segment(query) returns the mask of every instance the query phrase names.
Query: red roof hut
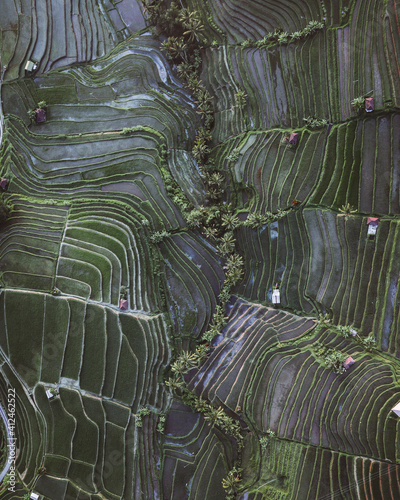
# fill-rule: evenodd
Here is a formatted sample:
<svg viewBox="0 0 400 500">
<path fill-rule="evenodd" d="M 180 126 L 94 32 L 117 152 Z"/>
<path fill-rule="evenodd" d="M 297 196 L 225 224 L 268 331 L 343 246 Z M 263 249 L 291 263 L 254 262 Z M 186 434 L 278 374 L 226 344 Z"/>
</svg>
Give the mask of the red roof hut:
<svg viewBox="0 0 400 500">
<path fill-rule="evenodd" d="M 127 310 L 128 308 L 128 300 L 124 299 L 121 299 L 120 302 L 119 308 L 122 310 Z"/>
<path fill-rule="evenodd" d="M 35 110 L 35 119 L 36 123 L 44 123 L 46 120 L 46 112 L 45 110 L 40 108 Z"/>
<path fill-rule="evenodd" d="M 346 370 L 354 364 L 355 364 L 355 360 L 350 356 L 343 362 L 343 368 Z"/>
<path fill-rule="evenodd" d="M 299 135 L 298 133 L 292 132 L 290 135 L 289 140 L 289 144 L 296 145 L 298 141 L 298 137 Z"/>
<path fill-rule="evenodd" d="M 374 111 L 374 101 L 372 97 L 365 99 L 365 110 L 366 112 L 370 112 Z"/>
</svg>

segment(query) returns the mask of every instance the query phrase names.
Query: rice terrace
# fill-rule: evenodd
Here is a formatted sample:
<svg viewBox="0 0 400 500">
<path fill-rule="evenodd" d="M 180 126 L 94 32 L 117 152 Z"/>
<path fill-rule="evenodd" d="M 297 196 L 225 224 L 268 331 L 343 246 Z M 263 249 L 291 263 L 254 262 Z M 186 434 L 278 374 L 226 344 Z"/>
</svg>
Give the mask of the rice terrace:
<svg viewBox="0 0 400 500">
<path fill-rule="evenodd" d="M 0 0 L 0 500 L 28 499 L 37 500 L 400 500 L 400 0 Z"/>
</svg>

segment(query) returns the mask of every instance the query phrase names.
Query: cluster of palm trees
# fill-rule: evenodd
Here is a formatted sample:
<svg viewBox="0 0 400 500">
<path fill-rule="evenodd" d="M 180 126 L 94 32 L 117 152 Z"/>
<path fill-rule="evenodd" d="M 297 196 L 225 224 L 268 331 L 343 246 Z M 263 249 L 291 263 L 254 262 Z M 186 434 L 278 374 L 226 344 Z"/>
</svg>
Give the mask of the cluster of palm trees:
<svg viewBox="0 0 400 500">
<path fill-rule="evenodd" d="M 276 436 L 275 432 L 270 429 L 267 429 L 264 436 L 259 439 L 260 444 L 262 449 L 267 449 L 271 441 L 271 439 L 275 438 Z"/>
<path fill-rule="evenodd" d="M 209 425 L 218 427 L 234 437 L 239 441 L 239 445 L 241 445 L 243 438 L 240 424 L 227 414 L 221 406 L 217 408 L 213 407 L 209 402 L 197 396 L 191 391 L 187 387 L 182 375 L 191 368 L 197 365 L 198 361 L 196 359 L 195 354 L 184 350 L 181 354 L 171 366 L 171 369 L 175 374 L 164 383 L 176 394 L 181 397 L 184 403 L 195 411 L 203 414 L 205 420 Z"/>
<path fill-rule="evenodd" d="M 163 10 L 161 6 L 162 2 L 153 2 L 146 0 L 146 9 L 154 23 L 160 26 L 162 32 L 169 37 L 161 43 L 161 48 L 165 53 L 167 58 L 175 65 L 179 75 L 184 81 L 186 85 L 194 95 L 198 108 L 198 112 L 205 126 L 199 130 L 193 150 L 193 154 L 197 161 L 201 163 L 205 161 L 209 153 L 208 145 L 211 140 L 210 128 L 213 124 L 214 116 L 213 98 L 205 87 L 199 76 L 200 72 L 201 60 L 199 49 L 201 45 L 204 28 L 198 13 L 178 6 L 174 1 L 170 7 Z M 149 14 L 155 10 L 156 14 Z"/>
<path fill-rule="evenodd" d="M 309 117 L 303 119 L 307 128 L 314 129 L 321 128 L 327 125 L 328 121 L 325 119 L 319 119 L 313 116 L 309 116 Z"/>
<path fill-rule="evenodd" d="M 190 11 L 185 8 L 180 8 L 176 2 L 172 2 L 170 7 L 164 10 L 158 5 L 164 2 L 152 2 L 147 9 L 148 14 L 151 8 L 155 9 L 158 13 L 154 20 L 160 31 L 169 37 L 160 46 L 164 50 L 168 59 L 175 63 L 182 63 L 190 64 L 193 60 L 193 55 L 194 51 L 202 40 L 202 34 L 204 27 L 201 22 L 199 15 L 196 11 Z M 192 69 L 187 66 L 187 70 Z"/>
<path fill-rule="evenodd" d="M 235 240 L 233 231 L 240 224 L 231 204 L 222 203 L 222 197 L 226 180 L 224 174 L 216 168 L 209 160 L 211 137 L 210 129 L 214 120 L 214 112 L 213 99 L 200 78 L 201 57 L 198 49 L 204 28 L 197 12 L 192 12 L 187 9 L 179 7 L 175 1 L 168 6 L 160 0 L 143 0 L 150 22 L 155 25 L 157 30 L 168 37 L 160 46 L 167 57 L 176 67 L 178 73 L 194 96 L 203 125 L 199 129 L 194 142 L 192 153 L 200 168 L 207 187 L 207 204 L 190 210 L 186 206 L 182 207 L 189 227 L 201 229 L 206 237 L 214 239 L 218 246 L 218 252 L 226 259 L 225 274 L 225 282 L 220 297 L 220 304 L 216 306 L 212 321 L 212 325 L 194 352 L 182 351 L 171 365 L 171 375 L 165 383 L 173 392 L 181 397 L 185 403 L 203 414 L 206 421 L 223 429 L 241 441 L 242 437 L 239 424 L 232 418 L 228 416 L 222 408 L 215 408 L 206 401 L 196 397 L 187 387 L 183 377 L 184 372 L 200 365 L 209 352 L 209 345 L 206 341 L 218 335 L 226 323 L 225 306 L 230 297 L 231 287 L 235 285 L 242 275 L 243 258 L 235 252 Z M 170 235 L 165 231 L 159 231 L 152 234 L 151 239 L 153 243 L 158 243 Z M 243 105 L 244 96 L 239 93 L 237 97 L 238 104 Z M 167 191 L 170 195 L 174 186 L 167 185 Z M 161 154 L 164 164 L 166 153 Z"/>
<path fill-rule="evenodd" d="M 210 152 L 209 143 L 211 140 L 211 136 L 210 131 L 201 126 L 198 132 L 197 137 L 196 135 L 194 146 L 192 150 L 192 153 L 197 162 L 202 164 L 208 156 Z"/>
<path fill-rule="evenodd" d="M 143 425 L 143 417 L 153 414 L 157 416 L 158 418 L 157 427 L 157 431 L 161 433 L 163 433 L 165 429 L 166 417 L 166 415 L 157 411 L 151 409 L 146 407 L 141 407 L 138 412 L 134 415 L 135 417 L 135 426 L 141 428 Z"/>
<path fill-rule="evenodd" d="M 248 227 L 252 229 L 260 229 L 266 224 L 274 222 L 288 215 L 291 210 L 295 208 L 294 206 L 285 210 L 279 209 L 274 213 L 267 211 L 264 213 L 255 212 L 249 213 L 245 221 L 242 222 L 243 226 Z"/>
<path fill-rule="evenodd" d="M 337 333 L 345 338 L 351 338 L 355 341 L 360 344 L 362 348 L 369 352 L 373 351 L 376 347 L 376 340 L 372 332 L 366 337 L 362 337 L 354 327 L 350 325 L 342 326 L 344 325 L 333 325 L 329 328 L 332 329 Z"/>
<path fill-rule="evenodd" d="M 165 231 L 157 231 L 153 233 L 150 237 L 151 241 L 156 244 L 161 243 L 164 239 L 168 238 L 171 234 L 168 232 L 164 230 Z"/>
<path fill-rule="evenodd" d="M 216 426 L 234 437 L 239 441 L 241 447 L 243 438 L 240 424 L 227 414 L 225 410 L 220 405 L 217 409 L 205 400 L 196 396 L 193 392 L 186 390 L 183 397 L 185 403 L 197 412 L 202 413 L 206 422 L 211 426 Z"/>
<path fill-rule="evenodd" d="M 227 477 L 222 480 L 222 485 L 225 491 L 226 496 L 226 500 L 233 500 L 236 496 L 240 483 L 242 480 L 242 468 L 233 467 L 228 473 Z"/>
<path fill-rule="evenodd" d="M 321 21 L 311 20 L 304 29 L 292 33 L 284 32 L 280 27 L 271 32 L 267 33 L 261 40 L 253 40 L 249 39 L 245 40 L 240 45 L 245 48 L 261 48 L 277 44 L 281 45 L 286 44 L 300 40 L 313 35 L 318 31 L 324 28 L 324 23 Z"/>
</svg>

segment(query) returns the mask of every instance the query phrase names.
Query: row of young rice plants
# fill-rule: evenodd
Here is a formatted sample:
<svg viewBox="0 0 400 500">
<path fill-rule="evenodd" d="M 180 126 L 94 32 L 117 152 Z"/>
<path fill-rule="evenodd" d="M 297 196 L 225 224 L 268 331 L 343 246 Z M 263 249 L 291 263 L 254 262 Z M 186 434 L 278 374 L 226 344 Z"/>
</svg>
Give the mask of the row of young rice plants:
<svg viewBox="0 0 400 500">
<path fill-rule="evenodd" d="M 324 345 L 345 352 L 357 359 L 357 366 L 351 372 L 340 375 L 331 374 L 325 378 L 307 348 L 300 351 L 289 347 L 284 349 L 281 355 L 277 353 L 266 355 L 266 364 L 260 371 L 264 378 L 269 374 L 271 391 L 266 392 L 258 380 L 253 388 L 253 394 L 255 401 L 265 400 L 265 407 L 253 406 L 253 411 L 263 411 L 262 422 L 257 425 L 271 426 L 280 436 L 334 449 L 340 449 L 352 454 L 361 454 L 380 459 L 395 459 L 394 449 L 389 438 L 384 438 L 383 434 L 388 434 L 392 426 L 390 420 L 390 405 L 398 396 L 398 392 L 393 386 L 393 372 L 376 359 L 368 359 L 360 353 L 354 352 L 354 347 L 338 344 L 336 340 L 322 338 Z M 304 379 L 315 380 L 315 384 L 304 384 Z M 325 399 L 329 392 L 330 399 Z M 288 380 L 292 387 L 286 385 Z M 281 399 L 284 394 L 284 405 Z"/>
<path fill-rule="evenodd" d="M 163 447 L 163 491 L 165 496 L 171 499 L 189 498 L 195 500 L 217 496 L 223 497 L 224 493 L 220 480 L 226 473 L 231 468 L 235 454 L 231 440 L 215 427 L 210 428 L 200 414 L 193 413 L 191 409 L 178 402 L 174 402 L 168 415 L 165 431 L 167 438 Z"/>
<path fill-rule="evenodd" d="M 138 0 L 131 1 L 127 0 L 120 0 L 117 2 L 104 2 L 103 7 L 103 12 L 107 12 L 107 16 L 115 31 L 116 37 L 119 42 L 131 34 L 137 32 L 143 29 L 146 25 L 144 13 L 144 8 L 141 2 Z"/>
<path fill-rule="evenodd" d="M 399 19 L 396 2 L 395 0 L 389 0 L 386 7 L 385 24 L 385 42 L 386 40 L 385 49 L 386 49 L 385 53 L 388 70 L 392 76 L 390 80 L 393 103 L 395 106 L 399 106 L 400 95 L 399 86 L 400 76 L 400 66 L 396 63 L 394 66 L 392 63 L 399 60 L 398 54 L 400 54 L 400 30 Z"/>
<path fill-rule="evenodd" d="M 116 37 L 110 33 L 111 25 L 94 0 L 66 0 L 61 8 L 55 0 L 45 3 L 35 0 L 23 0 L 19 2 L 10 0 L 4 13 L 4 20 L 5 46 L 2 52 L 2 59 L 7 66 L 5 73 L 5 80 L 14 80 L 25 76 L 25 65 L 28 60 L 35 61 L 38 65 L 37 72 L 43 73 L 54 68 L 65 66 L 75 63 L 91 61 L 106 54 L 117 42 Z M 142 29 L 142 24 L 138 23 L 137 29 Z"/>
<path fill-rule="evenodd" d="M 377 342 L 382 350 L 394 354 L 399 352 L 399 319 L 400 321 L 399 303 L 396 299 L 399 295 L 399 265 L 400 239 L 399 224 L 393 220 L 389 226 L 389 232 L 385 248 L 382 269 L 384 269 L 386 279 L 379 279 L 376 285 L 376 289 L 377 297 L 375 313 L 373 319 L 372 330 L 377 333 Z"/>
<path fill-rule="evenodd" d="M 10 186 L 27 195 L 46 189 L 54 190 L 54 196 L 58 191 L 65 195 L 76 196 L 78 191 L 128 192 L 144 201 L 147 193 L 141 191 L 140 186 L 136 188 L 135 183 L 144 184 L 156 194 L 160 193 L 161 200 L 166 208 L 169 204 L 169 211 L 173 210 L 172 203 L 161 198 L 167 198 L 159 170 L 158 163 L 157 143 L 152 140 L 151 134 L 145 133 L 144 139 L 138 132 L 134 138 L 123 138 L 118 134 L 98 136 L 98 141 L 93 141 L 93 137 L 64 139 L 50 138 L 44 140 L 37 136 L 26 136 L 26 131 L 12 127 L 15 136 L 7 145 L 4 156 L 9 166 L 8 173 L 12 176 Z M 89 145 L 89 139 L 98 146 L 99 154 L 93 158 Z M 31 177 L 28 181 L 24 176 L 29 168 Z M 22 155 L 29 155 L 28 161 L 23 161 Z M 156 184 L 155 188 L 150 186 Z"/>
<path fill-rule="evenodd" d="M 242 228 L 237 232 L 240 248 L 248 248 L 243 280 L 236 287 L 237 292 L 256 301 L 270 303 L 272 286 L 280 281 L 282 305 L 287 305 L 292 309 L 308 312 L 329 311 L 337 324 L 353 324 L 366 335 L 372 331 L 378 342 L 385 350 L 396 351 L 397 340 L 396 325 L 398 321 L 398 308 L 393 299 L 397 295 L 398 251 L 398 223 L 393 221 L 381 219 L 379 230 L 374 239 L 367 239 L 366 217 L 347 216 L 328 211 L 308 208 L 301 211 L 295 210 L 277 222 L 267 224 L 260 230 Z M 390 278 L 390 283 L 381 280 L 383 273 Z M 378 307 L 377 294 L 382 292 Z"/>
<path fill-rule="evenodd" d="M 316 498 L 323 500 L 334 497 L 340 497 L 352 499 L 360 498 L 364 499 L 369 498 L 367 494 L 361 495 L 359 485 L 363 481 L 368 489 L 370 481 L 366 478 L 361 480 L 359 484 L 355 481 L 356 476 L 355 457 L 338 452 L 322 449 L 284 440 L 272 438 L 261 444 L 254 439 L 253 445 L 260 455 L 259 470 L 257 479 L 249 489 L 248 499 L 261 500 L 266 496 L 277 499 L 286 498 L 306 499 L 310 500 Z M 364 459 L 368 462 L 372 463 L 371 459 Z"/>
<path fill-rule="evenodd" d="M 138 500 L 144 497 L 150 500 L 156 500 L 159 496 L 162 489 L 162 480 L 159 467 L 161 460 L 161 452 L 159 440 L 159 435 L 157 432 L 157 417 L 153 414 L 147 417 L 143 422 L 143 426 L 137 430 L 134 438 L 132 429 L 130 435 L 131 443 L 135 443 L 134 455 L 132 452 L 131 460 L 128 464 L 127 476 L 126 480 L 127 488 L 125 494 L 127 498 L 131 498 Z"/>
<path fill-rule="evenodd" d="M 17 439 L 25 444 L 20 449 L 16 460 L 17 467 L 25 471 L 24 483 L 31 486 L 36 474 L 36 469 L 41 463 L 43 452 L 43 440 L 45 432 L 43 420 L 36 410 L 29 394 L 25 383 L 23 382 L 10 362 L 4 359 L 2 354 L 2 380 L 5 382 L 2 384 L 1 399 L 3 407 L 7 410 L 7 402 L 9 395 L 6 388 L 7 386 L 15 389 L 15 426 L 18 430 Z M 4 306 L 3 292 L 0 296 L 0 303 L 3 308 Z M 0 329 L 4 333 L 4 325 L 2 324 Z M 19 485 L 17 481 L 16 490 L 20 490 Z"/>
<path fill-rule="evenodd" d="M 252 360 L 261 356 L 276 343 L 276 338 L 282 339 L 293 338 L 303 334 L 314 327 L 314 323 L 306 319 L 298 319 L 284 312 L 269 309 L 238 299 L 234 302 L 229 313 L 229 321 L 223 332 L 223 337 L 215 339 L 215 349 L 199 371 L 193 374 L 189 374 L 190 379 L 189 386 L 195 390 L 200 396 L 212 400 L 221 400 L 231 411 L 236 411 L 244 406 L 246 399 L 246 392 L 254 373 L 256 364 Z"/>
<path fill-rule="evenodd" d="M 14 207 L 10 216 L 3 227 L 0 236 L 0 269 L 2 285 L 17 288 L 37 289 L 44 291 L 50 290 L 54 284 L 55 267 L 59 250 L 60 241 L 66 220 L 68 209 L 62 206 L 52 206 L 36 204 L 13 195 L 8 198 Z"/>
<path fill-rule="evenodd" d="M 102 395 L 104 386 L 105 395 L 135 408 L 148 403 L 156 406 L 165 404 L 166 393 L 159 386 L 158 377 L 167 364 L 169 355 L 165 320 L 158 316 L 136 316 L 124 313 L 116 313 L 96 304 L 90 304 L 78 307 L 82 302 L 75 299 L 69 299 L 31 292 L 22 292 L 7 290 L 2 294 L 5 314 L 1 340 L 1 347 L 25 382 L 30 387 L 34 387 L 39 381 L 54 384 L 66 382 L 96 395 Z M 15 332 L 30 332 L 26 339 L 27 350 L 19 350 Z M 23 317 L 13 314 L 22 298 L 26 304 L 27 317 Z M 65 364 L 73 358 L 81 360 L 77 368 L 76 360 L 72 367 Z"/>
<path fill-rule="evenodd" d="M 183 339 L 185 337 L 198 339 L 205 330 L 209 323 L 216 305 L 216 298 L 220 291 L 224 277 L 221 263 L 210 245 L 204 240 L 191 234 L 181 233 L 165 239 L 161 247 L 161 252 L 164 258 L 168 291 L 168 297 L 170 304 L 170 311 L 174 324 L 173 336 Z"/>
<path fill-rule="evenodd" d="M 329 120 L 329 110 L 327 106 L 327 82 L 326 67 L 323 61 L 325 54 L 324 34 L 320 33 L 305 41 L 297 42 L 280 47 L 253 49 L 234 46 L 207 49 L 204 56 L 208 79 L 207 83 L 216 100 L 214 138 L 218 142 L 246 130 L 278 127 L 297 128 L 304 126 L 304 119 L 311 115 Z M 239 91 L 244 92 L 246 97 L 246 103 L 239 103 L 236 96 Z"/>
<path fill-rule="evenodd" d="M 366 95 L 374 97 L 376 107 L 395 106 L 396 98 L 394 66 L 388 56 L 387 43 L 392 41 L 389 31 L 385 26 L 386 10 L 381 2 L 374 0 L 366 2 L 355 2 L 354 8 L 349 24 L 336 30 L 327 30 L 327 48 L 329 81 L 334 83 L 330 89 L 330 104 L 334 123 L 355 115 L 351 108 L 351 101 L 357 97 Z M 394 33 L 394 39 L 398 38 L 398 33 Z"/>
<path fill-rule="evenodd" d="M 303 290 L 307 285 L 310 247 L 306 233 L 304 220 L 301 211 L 292 211 L 286 216 L 276 222 L 266 224 L 260 229 L 252 229 L 245 226 L 238 231 L 238 242 L 240 250 L 246 248 L 246 258 L 243 278 L 234 291 L 256 302 L 270 302 L 273 287 L 276 283 L 280 283 L 282 305 L 287 305 L 294 310 L 301 310 L 308 313 L 315 312 L 317 305 L 312 295 L 304 294 Z"/>
<path fill-rule="evenodd" d="M 400 206 L 398 178 L 398 160 L 400 156 L 399 142 L 400 138 L 398 130 L 400 117 L 398 113 L 393 113 L 350 122 L 333 127 L 328 139 L 321 177 L 315 190 L 309 200 L 314 203 L 338 208 L 349 203 L 358 211 L 367 214 L 387 214 L 392 215 L 398 213 Z"/>
<path fill-rule="evenodd" d="M 225 160 L 223 156 L 226 152 L 221 152 L 217 155 L 218 161 L 223 161 L 227 172 L 231 173 L 233 181 L 231 187 L 235 188 L 235 183 L 243 185 L 255 195 L 250 208 L 251 212 L 263 213 L 272 212 L 290 207 L 295 200 L 304 202 L 313 191 L 317 181 L 320 168 L 326 140 L 326 133 L 304 131 L 301 135 L 300 142 L 296 149 L 289 148 L 284 142 L 285 135 L 281 130 L 268 133 L 248 133 L 239 141 L 231 141 L 232 146 Z M 229 161 L 233 151 L 238 151 L 238 159 Z"/>
<path fill-rule="evenodd" d="M 157 263 L 159 258 L 148 242 L 150 229 L 143 225 L 143 221 L 159 230 L 169 226 L 158 215 L 158 211 L 149 204 L 145 207 L 139 206 L 141 213 L 127 212 L 126 208 L 131 204 L 129 198 L 123 200 L 127 205 L 119 205 L 87 201 L 73 206 L 65 234 L 67 239 L 71 234 L 75 236 L 75 243 L 80 247 L 86 240 L 99 246 L 114 254 L 122 264 L 118 283 L 126 289 L 129 309 L 147 311 L 158 311 L 163 301 L 160 272 L 160 268 Z M 117 306 L 120 289 L 115 282 L 113 289 L 113 297 L 118 300 L 112 303 Z M 76 279 L 83 279 L 78 272 Z M 59 275 L 56 282 L 62 281 Z M 66 277 L 71 278 L 70 274 L 66 273 Z M 78 236 L 80 244 L 76 242 Z M 58 268 L 58 275 L 62 273 Z M 67 283 L 63 282 L 64 288 Z"/>
<path fill-rule="evenodd" d="M 397 333 L 389 328 L 388 320 L 391 316 L 394 320 L 399 312 L 392 301 L 397 289 L 397 278 L 393 278 L 399 268 L 395 256 L 398 251 L 398 222 L 382 220 L 375 240 L 368 240 L 366 234 L 366 218 L 336 217 L 332 213 L 306 210 L 304 216 L 311 247 L 309 276 L 307 280 L 306 294 L 315 298 L 318 302 L 331 311 L 336 322 L 343 324 L 354 324 L 366 334 L 372 330 L 378 339 L 384 338 L 385 350 L 390 342 L 397 343 Z M 377 294 L 384 286 L 381 277 L 389 272 L 392 277 L 390 293 L 381 295 L 379 312 L 377 305 Z M 316 243 L 319 239 L 328 243 L 325 247 L 324 267 L 321 266 L 321 250 Z M 381 335 L 379 325 L 386 321 L 385 335 Z M 393 338 L 389 342 L 390 332 L 393 332 Z"/>
<path fill-rule="evenodd" d="M 36 397 L 39 401 L 39 391 L 43 391 L 40 407 L 46 419 L 48 426 L 49 445 L 45 459 L 46 475 L 39 486 L 46 495 L 48 487 L 47 481 L 49 477 L 53 483 L 56 478 L 60 483 L 65 479 L 69 479 L 86 492 L 103 491 L 111 498 L 119 498 L 123 495 L 124 487 L 124 480 L 123 476 L 126 469 L 125 457 L 127 452 L 127 428 L 130 418 L 130 413 L 127 408 L 108 401 L 88 396 L 82 396 L 77 390 L 60 389 L 61 396 L 48 404 L 43 389 L 37 388 Z M 64 441 L 65 447 L 60 446 Z"/>
<path fill-rule="evenodd" d="M 284 32 L 292 33 L 301 30 L 308 22 L 313 20 L 324 21 L 327 26 L 337 25 L 346 22 L 354 0 L 340 0 L 321 3 L 316 0 L 305 3 L 300 1 L 290 2 L 286 0 L 282 1 L 272 0 L 260 0 L 244 4 L 236 0 L 228 0 L 213 2 L 209 0 L 202 2 L 198 0 L 188 0 L 189 9 L 199 11 L 206 30 L 206 38 L 208 42 L 215 40 L 219 41 L 225 39 L 232 44 L 237 43 L 247 39 L 254 40 L 262 39 L 267 32 L 272 32 L 278 27 Z"/>
<path fill-rule="evenodd" d="M 30 294 L 33 304 L 25 311 L 30 322 L 29 337 L 33 343 L 28 347 L 31 360 L 23 353 L 17 358 L 15 327 L 19 332 L 28 331 L 26 325 L 15 324 L 15 316 L 7 313 L 21 297 L 21 292 L 4 291 L 0 297 L 6 296 L 4 307 L 6 315 L 2 330 L 7 337 L 7 354 L 20 374 L 24 373 L 27 384 L 35 387 L 35 400 L 47 430 L 45 464 L 48 473 L 37 481 L 37 490 L 49 496 L 67 486 L 64 477 L 91 493 L 100 488 L 95 482 L 89 487 L 87 483 L 95 471 L 100 478 L 105 477 L 105 489 L 111 492 L 110 498 L 120 498 L 123 494 L 121 489 L 123 484 L 115 474 L 109 475 L 110 464 L 103 465 L 106 471 L 99 470 L 99 449 L 105 441 L 104 456 L 115 456 L 110 451 L 115 445 L 124 446 L 124 439 L 115 438 L 127 428 L 131 413 L 148 404 L 152 407 L 166 407 L 168 396 L 159 383 L 159 374 L 166 366 L 169 356 L 165 321 L 155 316 L 141 319 L 122 313 L 119 319 L 113 310 L 106 317 L 104 308 L 94 304 L 86 304 L 77 312 L 78 300 L 47 296 L 45 302 L 42 294 Z M 102 426 L 92 422 L 97 420 L 94 416 L 88 417 L 88 409 L 83 410 L 82 397 L 101 404 L 102 387 L 116 403 L 108 403 L 103 412 L 110 423 Z M 42 382 L 59 388 L 60 395 L 48 401 Z M 78 373 L 71 373 L 72 359 L 83 359 Z M 126 456 L 123 448 L 119 453 L 121 457 Z M 71 364 L 62 366 L 64 360 Z M 38 314 L 44 314 L 40 322 Z M 23 430 L 18 437 L 23 438 Z M 104 335 L 99 337 L 100 330 Z M 118 459 L 119 468 L 122 462 Z M 104 433 L 104 438 L 98 433 Z"/>
<path fill-rule="evenodd" d="M 224 337 L 201 369 L 189 375 L 191 385 L 199 394 L 222 402 L 235 411 L 242 411 L 263 434 L 271 428 L 279 437 L 333 449 L 340 449 L 354 455 L 359 454 L 379 459 L 396 460 L 396 449 L 390 437 L 395 421 L 388 411 L 400 395 L 394 385 L 394 373 L 390 364 L 383 364 L 378 353 L 366 355 L 356 345 L 343 341 L 328 329 L 324 328 L 317 338 L 309 339 L 310 326 L 314 327 L 315 322 L 300 318 L 290 326 L 290 331 L 301 337 L 296 342 L 294 337 L 282 337 L 276 332 L 286 324 L 278 319 L 278 315 L 289 314 L 258 307 L 239 307 L 235 303 L 224 331 Z M 323 359 L 314 346 L 317 341 L 328 349 L 337 350 L 355 358 L 357 363 L 350 371 L 339 375 L 328 370 Z M 261 315 L 263 310 L 265 315 L 265 323 Z M 315 383 L 303 383 L 312 379 Z M 252 359 L 250 364 L 244 359 Z"/>
<path fill-rule="evenodd" d="M 249 490 L 248 498 L 254 500 L 262 500 L 263 497 L 268 496 L 272 498 L 292 498 L 295 494 L 299 487 L 303 473 L 301 465 L 304 464 L 304 459 L 307 448 L 301 444 L 275 439 L 269 439 L 262 441 L 254 433 L 250 436 L 251 452 L 257 457 L 256 465 L 252 473 L 249 469 L 249 474 L 253 474 L 253 480 Z"/>
</svg>

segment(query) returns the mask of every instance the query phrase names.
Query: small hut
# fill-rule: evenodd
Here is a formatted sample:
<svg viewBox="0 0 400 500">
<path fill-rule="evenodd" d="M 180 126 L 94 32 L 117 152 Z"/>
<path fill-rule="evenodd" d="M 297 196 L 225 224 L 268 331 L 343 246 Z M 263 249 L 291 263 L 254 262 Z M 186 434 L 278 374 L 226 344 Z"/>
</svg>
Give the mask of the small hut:
<svg viewBox="0 0 400 500">
<path fill-rule="evenodd" d="M 365 99 L 365 110 L 366 112 L 370 112 L 374 111 L 374 101 L 372 97 Z"/>
<path fill-rule="evenodd" d="M 299 134 L 294 132 L 292 132 L 289 137 L 289 139 L 288 143 L 292 145 L 297 145 Z"/>
<path fill-rule="evenodd" d="M 355 360 L 350 356 L 348 357 L 347 357 L 343 363 L 343 368 L 346 370 L 352 366 L 354 363 L 355 365 Z"/>
<path fill-rule="evenodd" d="M 375 236 L 377 231 L 377 228 L 379 223 L 379 219 L 374 217 L 368 217 L 367 220 L 368 230 L 367 235 L 370 236 Z"/>
<path fill-rule="evenodd" d="M 40 496 L 36 493 L 31 493 L 30 498 L 32 500 L 39 500 L 40 498 Z"/>
<path fill-rule="evenodd" d="M 44 123 L 46 120 L 46 112 L 44 109 L 40 108 L 35 110 L 35 119 L 36 123 Z"/>
<path fill-rule="evenodd" d="M 280 304 L 280 291 L 278 287 L 278 284 L 276 284 L 272 292 L 272 303 L 275 305 Z"/>
<path fill-rule="evenodd" d="M 30 60 L 29 59 L 26 63 L 25 68 L 24 68 L 26 72 L 31 72 L 37 69 L 37 64 Z"/>
<path fill-rule="evenodd" d="M 391 411 L 395 413 L 399 418 L 400 416 L 400 402 L 394 407 L 393 407 Z"/>
<path fill-rule="evenodd" d="M 119 306 L 120 310 L 127 310 L 128 308 L 128 300 L 124 299 L 121 299 L 120 302 Z"/>
<path fill-rule="evenodd" d="M 6 188 L 8 184 L 8 180 L 5 178 L 1 178 L 0 183 L 0 187 L 2 190 L 6 190 L 4 189 Z"/>
<path fill-rule="evenodd" d="M 46 390 L 46 395 L 49 401 L 50 400 L 54 398 L 56 394 L 52 391 L 49 389 Z"/>
</svg>

